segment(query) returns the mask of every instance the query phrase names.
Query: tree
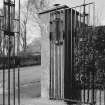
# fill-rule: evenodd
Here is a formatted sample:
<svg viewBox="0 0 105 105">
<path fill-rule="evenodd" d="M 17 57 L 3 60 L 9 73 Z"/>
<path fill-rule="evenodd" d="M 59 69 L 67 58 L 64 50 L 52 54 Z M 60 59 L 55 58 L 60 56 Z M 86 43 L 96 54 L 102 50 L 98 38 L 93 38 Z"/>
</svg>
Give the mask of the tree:
<svg viewBox="0 0 105 105">
<path fill-rule="evenodd" d="M 40 26 L 39 18 L 37 13 L 41 10 L 42 10 L 48 7 L 48 2 L 45 0 L 30 0 L 32 1 L 29 0 L 28 1 L 24 3 L 25 4 L 21 6 L 21 15 L 22 13 L 21 18 L 21 35 L 23 42 L 23 48 L 26 49 L 27 45 L 27 40 L 26 42 L 27 38 L 27 33 L 29 29 L 28 28 L 29 24 L 30 24 L 32 25 L 30 26 L 35 28 L 36 27 L 40 30 L 41 27 Z M 35 30 L 32 29 L 33 33 Z"/>
</svg>

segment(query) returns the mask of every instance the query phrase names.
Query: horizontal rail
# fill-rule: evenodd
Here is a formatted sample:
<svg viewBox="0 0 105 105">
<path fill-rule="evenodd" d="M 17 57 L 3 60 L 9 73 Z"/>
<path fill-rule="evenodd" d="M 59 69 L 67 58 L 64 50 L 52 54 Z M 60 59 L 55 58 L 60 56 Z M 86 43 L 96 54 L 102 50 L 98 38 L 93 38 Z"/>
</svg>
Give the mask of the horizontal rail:
<svg viewBox="0 0 105 105">
<path fill-rule="evenodd" d="M 81 7 L 93 4 L 95 4 L 95 2 L 91 2 L 91 3 L 84 4 L 73 7 L 62 6 L 60 7 L 58 6 L 57 8 L 53 9 L 47 10 L 40 12 L 36 13 L 38 14 L 42 14 L 52 12 L 56 10 L 67 10 L 75 8 Z"/>
</svg>

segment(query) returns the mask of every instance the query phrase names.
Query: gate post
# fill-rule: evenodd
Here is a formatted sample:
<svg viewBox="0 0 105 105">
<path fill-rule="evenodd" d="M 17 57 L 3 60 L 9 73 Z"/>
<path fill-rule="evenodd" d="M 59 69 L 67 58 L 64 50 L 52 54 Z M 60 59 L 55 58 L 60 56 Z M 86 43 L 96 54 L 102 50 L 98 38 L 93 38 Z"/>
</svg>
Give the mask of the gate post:
<svg viewBox="0 0 105 105">
<path fill-rule="evenodd" d="M 41 97 L 44 98 L 49 99 L 49 91 L 50 77 L 49 78 L 50 71 L 49 73 L 50 65 L 50 48 L 49 35 L 49 31 L 50 33 L 49 28 L 50 14 L 42 14 L 44 15 L 40 15 L 41 23 L 41 30 L 42 34 L 41 32 L 42 38 L 41 46 L 42 44 L 41 51 L 41 69 L 42 67 L 41 76 Z"/>
</svg>

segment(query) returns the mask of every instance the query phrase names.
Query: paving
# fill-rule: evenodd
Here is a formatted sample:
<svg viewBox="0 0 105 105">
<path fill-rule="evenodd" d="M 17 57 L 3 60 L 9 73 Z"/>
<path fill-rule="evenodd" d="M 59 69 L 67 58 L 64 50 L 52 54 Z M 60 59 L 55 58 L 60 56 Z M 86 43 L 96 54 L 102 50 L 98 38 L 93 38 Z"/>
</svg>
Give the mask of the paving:
<svg viewBox="0 0 105 105">
<path fill-rule="evenodd" d="M 27 100 L 26 102 L 26 99 L 24 103 L 24 100 L 22 100 L 21 105 L 67 105 L 65 102 L 61 101 L 49 100 L 41 98 L 37 98 L 39 99 L 35 99 Z"/>
</svg>

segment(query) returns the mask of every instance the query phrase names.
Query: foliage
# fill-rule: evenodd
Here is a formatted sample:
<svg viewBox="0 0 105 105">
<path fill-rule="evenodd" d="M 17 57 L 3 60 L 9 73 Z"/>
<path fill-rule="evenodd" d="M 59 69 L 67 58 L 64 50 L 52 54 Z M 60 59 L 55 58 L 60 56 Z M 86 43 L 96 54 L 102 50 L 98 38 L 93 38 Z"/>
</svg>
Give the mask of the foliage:
<svg viewBox="0 0 105 105">
<path fill-rule="evenodd" d="M 94 47 L 93 48 L 98 51 L 98 52 L 102 54 L 105 53 L 105 27 L 97 27 L 96 30 L 95 34 L 96 33 L 94 41 Z"/>
<path fill-rule="evenodd" d="M 80 31 L 81 32 L 77 32 L 77 37 L 76 35 L 77 39 L 76 44 L 74 51 L 75 54 L 73 55 L 75 56 L 74 65 L 76 69 L 75 70 L 77 71 L 74 71 L 81 74 L 85 72 L 85 76 L 87 76 L 84 78 L 89 78 L 88 75 L 89 77 L 89 72 L 91 72 L 91 74 L 94 70 L 95 80 L 98 83 L 102 83 L 100 82 L 105 81 L 104 76 L 105 78 L 105 65 L 104 67 L 105 61 L 105 27 L 103 26 L 104 27 L 98 26 L 100 27 L 94 27 L 96 28 L 91 27 L 87 27 L 83 33 L 84 30 Z"/>
</svg>

